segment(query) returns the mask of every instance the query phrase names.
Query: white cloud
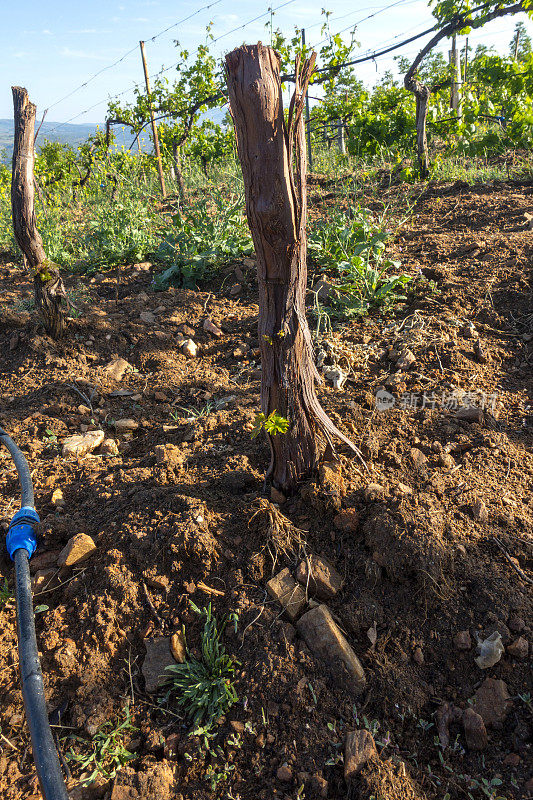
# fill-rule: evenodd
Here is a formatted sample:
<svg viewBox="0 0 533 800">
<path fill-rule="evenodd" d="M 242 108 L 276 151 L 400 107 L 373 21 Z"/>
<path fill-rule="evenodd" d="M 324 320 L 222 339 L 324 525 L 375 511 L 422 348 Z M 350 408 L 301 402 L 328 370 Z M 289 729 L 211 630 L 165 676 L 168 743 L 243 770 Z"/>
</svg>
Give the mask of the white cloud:
<svg viewBox="0 0 533 800">
<path fill-rule="evenodd" d="M 53 34 L 50 30 L 46 29 L 45 29 L 40 32 L 44 35 L 53 35 Z"/>
</svg>

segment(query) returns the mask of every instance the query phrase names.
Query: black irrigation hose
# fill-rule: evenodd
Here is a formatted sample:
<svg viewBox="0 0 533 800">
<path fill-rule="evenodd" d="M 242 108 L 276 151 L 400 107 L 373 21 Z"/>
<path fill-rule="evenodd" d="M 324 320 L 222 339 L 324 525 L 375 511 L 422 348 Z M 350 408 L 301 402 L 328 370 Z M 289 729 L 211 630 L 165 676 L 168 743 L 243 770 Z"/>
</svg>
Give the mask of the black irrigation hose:
<svg viewBox="0 0 533 800">
<path fill-rule="evenodd" d="M 21 509 L 14 516 L 9 527 L 6 543 L 10 555 L 15 564 L 15 588 L 17 617 L 19 663 L 25 711 L 31 738 L 34 761 L 44 800 L 69 800 L 50 726 L 45 702 L 44 687 L 37 646 L 32 599 L 29 560 L 36 547 L 36 540 L 33 528 L 40 520 L 34 508 L 34 495 L 30 472 L 25 457 L 9 436 L 0 427 L 0 442 L 6 446 L 12 457 L 18 473 L 21 489 Z"/>
</svg>

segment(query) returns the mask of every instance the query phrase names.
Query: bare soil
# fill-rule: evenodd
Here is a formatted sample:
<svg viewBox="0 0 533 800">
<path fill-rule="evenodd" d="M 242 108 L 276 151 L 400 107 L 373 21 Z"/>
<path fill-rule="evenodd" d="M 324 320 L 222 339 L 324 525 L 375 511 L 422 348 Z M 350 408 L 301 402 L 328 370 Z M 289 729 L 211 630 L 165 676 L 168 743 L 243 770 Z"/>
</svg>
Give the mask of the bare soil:
<svg viewBox="0 0 533 800">
<path fill-rule="evenodd" d="M 129 739 L 136 758 L 113 780 L 73 794 L 77 798 L 339 798 L 525 798 L 532 795 L 531 770 L 533 744 L 530 660 L 505 653 L 496 665 L 483 671 L 475 664 L 476 639 L 498 629 L 506 646 L 520 637 L 532 642 L 531 604 L 533 493 L 533 349 L 532 236 L 522 215 L 533 210 L 533 189 L 522 184 L 452 184 L 389 188 L 367 202 L 376 212 L 388 202 L 417 204 L 387 249 L 417 281 L 408 301 L 393 312 L 346 323 L 320 344 L 329 360 L 350 372 L 343 389 L 319 386 L 320 398 L 334 422 L 361 446 L 367 468 L 340 449 L 343 482 L 337 499 L 316 479 L 280 509 L 305 536 L 305 552 L 327 557 L 344 577 L 344 588 L 327 603 L 365 669 L 368 689 L 355 699 L 335 679 L 331 665 L 316 659 L 264 589 L 271 575 L 286 566 L 294 571 L 297 557 L 276 550 L 256 512 L 269 459 L 267 443 L 249 436 L 259 405 L 256 284 L 249 269 L 237 294 L 231 296 L 232 274 L 203 291 L 152 292 L 150 267 L 123 267 L 117 289 L 115 273 L 69 281 L 88 288 L 64 340 L 52 342 L 19 302 L 32 291 L 20 268 L 5 257 L 0 269 L 0 422 L 25 452 L 32 471 L 43 538 L 31 570 L 41 572 L 35 594 L 37 631 L 50 711 L 61 709 L 60 745 L 67 753 L 73 734 L 89 739 L 99 725 L 117 716 L 129 698 L 137 731 Z M 239 701 L 219 724 L 210 754 L 203 752 L 171 705 L 158 710 L 157 696 L 146 692 L 142 671 L 146 639 L 185 627 L 190 647 L 198 647 L 199 624 L 188 599 L 202 607 L 211 602 L 219 617 L 236 610 L 240 619 L 236 635 L 228 628 L 223 641 L 238 665 L 236 685 Z M 4 800 L 39 797 L 19 686 L 14 601 L 9 598 L 0 609 L 0 790 Z M 463 710 L 486 677 L 504 680 L 512 700 L 507 717 L 488 731 L 488 746 L 480 752 L 468 748 L 461 723 L 451 722 L 449 747 L 438 745 L 437 715 L 447 702 Z M 347 787 L 341 759 L 346 729 L 365 727 L 373 731 L 379 753 Z M 118 455 L 94 453 L 77 460 L 61 456 L 61 442 L 93 421 L 119 443 Z M 0 515 L 5 529 L 20 500 L 16 475 L 6 452 L 0 452 Z M 57 553 L 80 531 L 93 537 L 97 552 L 77 567 L 56 568 Z M 177 347 L 178 327 L 184 323 L 192 328 L 200 354 L 188 360 Z M 133 367 L 118 383 L 104 369 L 116 355 Z M 310 188 L 313 214 L 328 208 L 328 191 L 316 184 Z M 394 395 L 395 407 L 378 412 L 374 396 L 382 388 Z M 485 407 L 466 420 L 455 415 L 465 400 Z M 0 562 L 0 577 L 13 587 L 13 571 L 4 549 Z M 114 421 L 128 417 L 139 422 L 133 433 L 116 433 Z M 469 629 L 472 648 L 458 651 L 452 639 Z M 338 511 L 355 510 L 358 522 L 345 531 Z M 417 359 L 399 372 L 396 361 L 406 347 Z M 202 329 L 207 316 L 224 331 L 219 339 Z M 158 461 L 156 447 L 175 444 L 167 461 Z M 205 409 L 205 416 L 188 420 L 183 408 Z M 53 506 L 51 493 L 61 488 L 65 506 Z M 79 783 L 80 768 L 70 761 L 73 787 Z M 241 729 L 240 747 L 227 740 Z M 212 787 L 210 775 L 227 775 Z M 139 318 L 150 310 L 156 321 Z M 474 324 L 473 339 L 464 323 Z"/>
</svg>

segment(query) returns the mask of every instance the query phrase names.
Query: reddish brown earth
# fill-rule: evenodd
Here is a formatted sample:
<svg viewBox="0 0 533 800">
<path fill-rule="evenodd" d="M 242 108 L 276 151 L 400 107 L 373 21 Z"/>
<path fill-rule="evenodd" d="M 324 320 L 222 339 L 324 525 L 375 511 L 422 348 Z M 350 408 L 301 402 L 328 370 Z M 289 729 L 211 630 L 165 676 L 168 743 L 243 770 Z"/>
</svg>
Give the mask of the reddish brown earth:
<svg viewBox="0 0 533 800">
<path fill-rule="evenodd" d="M 367 467 L 341 453 L 342 477 L 338 498 L 324 485 L 310 484 L 280 509 L 305 535 L 307 553 L 326 556 L 344 578 L 343 588 L 327 603 L 366 671 L 367 689 L 355 698 L 334 678 L 335 666 L 316 659 L 266 592 L 276 550 L 256 512 L 269 455 L 265 441 L 249 437 L 259 402 L 255 286 L 251 273 L 237 296 L 227 294 L 233 279 L 206 291 L 151 292 L 151 270 L 123 269 L 117 303 L 113 273 L 88 283 L 88 295 L 75 301 L 82 311 L 60 343 L 48 339 L 19 301 L 32 290 L 21 271 L 5 257 L 0 270 L 0 422 L 24 450 L 32 471 L 43 538 L 32 569 L 51 569 L 36 589 L 35 604 L 48 606 L 35 617 L 50 710 L 63 709 L 59 734 L 63 753 L 73 746 L 72 734 L 87 739 L 130 700 L 137 732 L 128 738 L 135 757 L 114 782 L 72 794 L 84 798 L 345 798 L 526 798 L 532 792 L 532 689 L 529 660 L 511 655 L 518 636 L 531 644 L 533 373 L 532 235 L 522 217 L 533 208 L 532 190 L 525 185 L 430 185 L 388 248 L 410 274 L 427 276 L 397 312 L 349 323 L 321 343 L 329 360 L 352 368 L 344 388 L 319 387 L 323 404 L 337 424 L 360 444 Z M 221 721 L 209 755 L 202 751 L 171 705 L 158 710 L 156 697 L 147 693 L 141 669 L 146 653 L 144 639 L 185 627 L 190 646 L 197 647 L 199 624 L 188 598 L 203 608 L 211 600 L 218 616 L 236 610 L 240 619 L 237 634 L 225 634 L 226 649 L 239 663 L 236 684 L 239 701 Z M 12 598 L 0 607 L 0 788 L 3 799 L 39 798 L 17 674 L 16 617 Z M 488 742 L 482 751 L 467 746 L 461 714 L 487 677 L 504 682 L 509 692 L 504 718 L 487 728 Z M 91 398 L 99 426 L 120 445 L 118 455 L 93 453 L 78 460 L 61 456 L 61 441 L 92 421 L 74 387 Z M 346 787 L 342 765 L 345 731 L 361 728 L 373 731 L 378 752 Z M 19 501 L 17 478 L 6 452 L 0 452 L 0 513 L 4 530 Z M 476 664 L 476 632 L 484 637 L 497 627 L 510 649 L 495 666 L 482 671 Z M 97 551 L 80 566 L 56 568 L 57 554 L 79 532 L 95 541 Z M 485 393 L 489 407 L 474 420 L 456 419 L 451 394 L 456 391 Z M 180 322 L 191 326 L 201 351 L 189 360 L 175 346 Z M 118 354 L 134 367 L 117 383 L 103 368 Z M 191 423 L 182 410 L 223 399 L 224 406 Z M 377 412 L 374 395 L 387 382 L 396 399 L 395 409 Z M 382 202 L 400 205 L 417 191 L 400 187 L 383 193 Z M 438 720 L 449 714 L 449 747 L 438 745 Z M 114 421 L 133 417 L 139 425 L 132 433 L 115 433 Z M 396 375 L 396 362 L 406 346 L 417 361 Z M 275 569 L 296 568 L 297 559 L 279 552 Z M 201 327 L 208 314 L 224 333 L 217 339 Z M 0 574 L 13 587 L 13 570 L 3 551 Z M 471 648 L 458 650 L 455 634 L 470 631 Z M 52 492 L 63 491 L 64 508 L 52 505 Z M 156 446 L 168 444 L 166 462 L 158 462 Z M 228 775 L 212 790 L 208 773 Z M 420 397 L 418 408 L 399 408 L 412 396 Z M 473 348 L 477 335 L 486 360 L 481 363 Z M 328 201 L 314 188 L 314 209 Z M 244 725 L 238 747 L 229 736 Z M 75 786 L 81 768 L 69 761 Z M 141 321 L 142 312 L 153 311 L 155 322 Z M 476 336 L 468 339 L 467 320 L 475 324 Z M 131 391 L 129 396 L 110 397 L 117 388 Z"/>
</svg>

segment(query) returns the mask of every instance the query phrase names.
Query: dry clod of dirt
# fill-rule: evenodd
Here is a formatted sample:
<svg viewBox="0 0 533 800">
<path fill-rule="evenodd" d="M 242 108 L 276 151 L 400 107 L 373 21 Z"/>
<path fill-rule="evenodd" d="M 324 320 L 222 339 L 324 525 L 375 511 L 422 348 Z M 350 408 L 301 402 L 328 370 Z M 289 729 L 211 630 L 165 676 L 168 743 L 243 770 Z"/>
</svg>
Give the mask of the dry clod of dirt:
<svg viewBox="0 0 533 800">
<path fill-rule="evenodd" d="M 91 537 L 83 533 L 79 533 L 71 538 L 62 550 L 57 558 L 57 564 L 59 567 L 66 566 L 74 566 L 83 562 L 91 556 L 97 549 L 96 545 Z"/>
<path fill-rule="evenodd" d="M 515 641 L 508 645 L 506 649 L 508 654 L 516 658 L 521 659 L 527 659 L 529 650 L 529 644 L 527 640 L 523 637 L 518 637 Z"/>
<path fill-rule="evenodd" d="M 513 705 L 506 683 L 500 679 L 487 678 L 475 693 L 472 699 L 472 707 L 482 718 L 486 726 L 500 730 Z"/>
<path fill-rule="evenodd" d="M 425 469 L 427 462 L 427 458 L 425 454 L 418 448 L 412 447 L 410 451 L 410 456 L 414 466 L 417 470 L 421 471 Z"/>
<path fill-rule="evenodd" d="M 81 434 L 75 434 L 64 440 L 62 448 L 62 457 L 81 457 L 93 452 L 96 448 L 100 446 L 104 440 L 106 434 L 101 430 L 96 430 Z"/>
<path fill-rule="evenodd" d="M 305 592 L 292 576 L 288 568 L 286 568 L 268 581 L 266 586 L 268 594 L 280 603 L 291 621 L 294 621 L 301 613 L 305 607 L 307 600 Z"/>
<path fill-rule="evenodd" d="M 463 713 L 462 718 L 467 746 L 471 750 L 479 751 L 486 748 L 488 744 L 488 738 L 487 733 L 483 719 L 473 708 L 467 708 Z"/>
<path fill-rule="evenodd" d="M 412 351 L 406 348 L 400 355 L 397 361 L 396 360 L 396 365 L 400 370 L 405 371 L 409 369 L 415 362 L 416 358 Z"/>
<path fill-rule="evenodd" d="M 364 729 L 360 730 L 348 731 L 346 735 L 344 757 L 344 776 L 347 783 L 358 774 L 366 763 L 372 758 L 378 756 L 377 749 L 373 738 L 370 732 Z"/>
<path fill-rule="evenodd" d="M 118 382 L 121 381 L 127 371 L 130 372 L 134 369 L 128 361 L 121 357 L 115 357 L 103 369 L 109 374 L 109 376 Z"/>
<path fill-rule="evenodd" d="M 297 580 L 313 595 L 317 596 L 320 600 L 328 600 L 336 595 L 343 585 L 343 581 L 342 577 L 326 558 L 320 556 L 310 555 L 299 563 L 296 575 Z"/>
<path fill-rule="evenodd" d="M 146 800 L 153 798 L 159 800 L 173 800 L 177 797 L 175 792 L 176 784 L 173 770 L 170 764 L 163 761 L 147 767 L 146 771 L 136 772 L 133 768 L 124 767 L 116 774 L 110 800 Z"/>
<path fill-rule="evenodd" d="M 152 312 L 148 311 L 144 311 L 140 313 L 139 317 L 141 321 L 147 324 L 154 324 L 156 320 L 155 316 Z"/>
<path fill-rule="evenodd" d="M 474 519 L 483 524 L 487 523 L 489 518 L 488 511 L 486 506 L 483 500 L 476 498 L 472 504 L 472 512 Z"/>
<path fill-rule="evenodd" d="M 366 683 L 365 673 L 361 663 L 335 622 L 328 608 L 322 604 L 305 613 L 297 623 L 297 629 L 311 651 L 325 662 L 330 670 L 346 689 L 356 695 L 360 694 L 364 690 Z"/>
<path fill-rule="evenodd" d="M 341 512 L 335 516 L 333 522 L 338 531 L 354 532 L 358 529 L 360 516 L 355 510 L 348 509 Z"/>
<path fill-rule="evenodd" d="M 469 630 L 464 630 L 456 633 L 453 638 L 453 642 L 454 646 L 457 650 L 466 651 L 471 649 L 472 645 L 472 641 Z"/>
<path fill-rule="evenodd" d="M 277 779 L 283 782 L 288 782 L 292 781 L 293 777 L 293 773 L 291 768 L 286 764 L 282 764 L 277 770 L 276 775 Z"/>
</svg>

